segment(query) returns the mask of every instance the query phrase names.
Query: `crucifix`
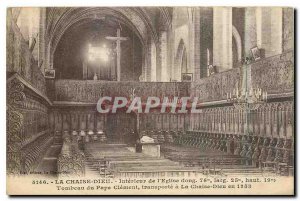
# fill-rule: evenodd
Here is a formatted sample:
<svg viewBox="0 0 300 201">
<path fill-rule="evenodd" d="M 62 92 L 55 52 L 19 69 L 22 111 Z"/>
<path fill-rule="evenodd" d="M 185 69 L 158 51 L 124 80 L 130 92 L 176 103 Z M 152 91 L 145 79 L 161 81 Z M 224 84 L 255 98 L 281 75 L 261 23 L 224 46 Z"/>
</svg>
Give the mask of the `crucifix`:
<svg viewBox="0 0 300 201">
<path fill-rule="evenodd" d="M 116 46 L 117 62 L 117 81 L 120 81 L 121 67 L 120 67 L 121 51 L 121 41 L 124 41 L 128 39 L 127 37 L 121 37 L 120 33 L 120 29 L 117 29 L 117 35 L 116 37 L 112 36 L 107 36 L 106 39 L 114 41 L 116 41 L 117 47 Z"/>
</svg>

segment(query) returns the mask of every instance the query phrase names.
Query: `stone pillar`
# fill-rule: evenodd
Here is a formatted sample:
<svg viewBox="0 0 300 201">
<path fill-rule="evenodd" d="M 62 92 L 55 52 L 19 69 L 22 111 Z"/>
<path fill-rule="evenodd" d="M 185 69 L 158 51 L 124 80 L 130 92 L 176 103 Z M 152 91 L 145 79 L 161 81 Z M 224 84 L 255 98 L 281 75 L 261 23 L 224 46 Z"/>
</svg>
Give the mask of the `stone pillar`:
<svg viewBox="0 0 300 201">
<path fill-rule="evenodd" d="M 205 7 L 201 7 L 200 10 L 200 31 L 199 36 L 196 37 L 200 38 L 200 44 L 199 52 L 198 54 L 200 58 L 200 62 L 198 67 L 200 67 L 200 78 L 206 77 L 207 75 L 207 70 L 208 64 L 212 64 L 213 60 L 213 12 L 213 8 Z"/>
<path fill-rule="evenodd" d="M 144 70 L 144 80 L 147 81 L 151 81 L 151 75 L 152 75 L 151 71 L 152 66 L 151 63 L 152 65 L 151 58 L 152 56 L 151 55 L 152 51 L 151 50 L 152 45 L 151 44 L 151 39 L 149 38 L 147 42 L 147 44 L 145 50 L 145 57 L 144 61 L 145 59 Z"/>
<path fill-rule="evenodd" d="M 162 31 L 158 31 L 158 39 L 159 37 L 158 45 L 156 51 L 156 81 L 161 81 L 162 69 L 162 56 L 163 52 L 161 50 L 162 47 L 161 42 L 161 37 Z"/>
<path fill-rule="evenodd" d="M 160 75 L 158 76 L 158 80 L 161 81 L 166 82 L 170 80 L 170 76 L 168 72 L 167 61 L 168 54 L 167 43 L 167 33 L 168 32 L 164 31 L 160 34 L 160 58 L 161 62 Z"/>
<path fill-rule="evenodd" d="M 156 64 L 157 66 L 156 59 L 156 46 L 153 40 L 151 42 L 150 51 L 151 55 L 150 64 L 151 73 L 150 71 L 151 78 L 150 81 L 154 81 L 154 83 L 157 79 Z"/>
<path fill-rule="evenodd" d="M 263 57 L 268 57 L 282 53 L 282 46 L 283 20 L 283 15 L 282 8 L 270 7 L 265 7 L 261 8 L 256 8 L 256 13 L 257 41 L 257 45 L 261 50 Z"/>
<path fill-rule="evenodd" d="M 283 46 L 282 42 L 283 34 L 283 13 L 282 8 L 278 7 L 273 7 L 271 11 L 271 37 L 271 47 L 268 53 L 269 56 L 277 55 L 282 53 Z"/>
<path fill-rule="evenodd" d="M 213 63 L 216 67 L 217 65 L 218 72 L 226 71 L 227 70 L 232 68 L 232 8 L 230 7 L 214 7 L 213 20 Z"/>
<path fill-rule="evenodd" d="M 174 36 L 173 29 L 169 29 L 167 33 L 167 50 L 168 48 L 167 57 L 167 72 L 169 76 L 169 80 L 167 81 L 170 81 L 174 79 L 173 75 L 174 67 L 174 51 L 173 47 L 174 41 Z"/>
<path fill-rule="evenodd" d="M 283 41 L 282 48 L 283 46 L 283 51 L 285 51 L 289 50 L 294 49 L 294 9 L 292 8 L 283 8 L 283 35 L 282 33 L 283 39 L 282 43 Z"/>
<path fill-rule="evenodd" d="M 142 70 L 141 74 L 139 78 L 139 81 L 146 81 L 147 75 L 146 77 L 147 73 L 147 45 L 144 45 L 143 47 L 142 62 Z"/>
<path fill-rule="evenodd" d="M 250 49 L 257 45 L 257 29 L 261 29 L 261 27 L 259 26 L 257 26 L 256 19 L 258 15 L 259 17 L 261 13 L 254 7 L 249 7 L 245 8 L 245 36 L 244 47 L 245 57 L 252 57 Z"/>
<path fill-rule="evenodd" d="M 194 48 L 193 46 L 194 52 L 194 80 L 199 80 L 201 75 L 200 74 L 200 8 L 195 8 L 194 13 Z"/>
<path fill-rule="evenodd" d="M 45 73 L 44 72 L 45 64 L 44 66 L 45 55 L 45 41 L 46 23 L 46 8 L 40 8 L 40 15 L 39 28 L 38 45 L 39 45 L 38 50 L 38 66 L 41 67 L 41 72 Z"/>
</svg>

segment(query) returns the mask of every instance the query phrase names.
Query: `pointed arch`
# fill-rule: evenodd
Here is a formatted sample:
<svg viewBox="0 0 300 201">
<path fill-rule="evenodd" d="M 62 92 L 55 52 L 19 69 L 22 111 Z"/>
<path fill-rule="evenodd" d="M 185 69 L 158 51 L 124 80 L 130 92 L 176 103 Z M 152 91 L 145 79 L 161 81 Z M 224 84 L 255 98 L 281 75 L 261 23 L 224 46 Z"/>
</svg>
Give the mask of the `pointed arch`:
<svg viewBox="0 0 300 201">
<path fill-rule="evenodd" d="M 232 33 L 234 41 L 236 45 L 236 49 L 237 53 L 238 62 L 241 62 L 242 58 L 242 42 L 241 37 L 235 26 L 232 25 Z"/>
<path fill-rule="evenodd" d="M 176 77 L 180 79 L 181 79 L 181 73 L 184 72 L 186 73 L 187 69 L 187 56 L 186 47 L 184 43 L 183 39 L 181 39 L 178 46 L 175 59 L 175 72 L 177 76 Z"/>
</svg>

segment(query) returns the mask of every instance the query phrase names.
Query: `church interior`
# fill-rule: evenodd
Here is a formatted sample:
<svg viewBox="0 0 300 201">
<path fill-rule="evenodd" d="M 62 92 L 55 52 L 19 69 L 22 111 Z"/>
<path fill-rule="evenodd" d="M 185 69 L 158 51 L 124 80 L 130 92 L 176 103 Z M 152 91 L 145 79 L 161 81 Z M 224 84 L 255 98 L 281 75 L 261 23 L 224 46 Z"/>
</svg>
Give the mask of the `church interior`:
<svg viewBox="0 0 300 201">
<path fill-rule="evenodd" d="M 48 7 L 23 8 L 7 8 L 6 80 L 7 89 L 7 174 L 49 173 L 53 176 L 62 176 L 66 174 L 89 175 L 104 177 L 194 176 L 199 174 L 250 175 L 275 174 L 285 176 L 293 175 L 294 165 L 294 10 L 290 8 L 252 7 Z M 163 97 L 198 97 L 198 105 L 199 113 L 160 113 L 159 109 L 140 114 L 122 112 L 102 114 L 96 111 L 97 100 L 103 96 L 118 97 L 140 96 L 144 101 L 148 96 Z M 238 96 L 241 91 L 248 95 Z M 257 98 L 251 99 L 254 93 Z"/>
</svg>

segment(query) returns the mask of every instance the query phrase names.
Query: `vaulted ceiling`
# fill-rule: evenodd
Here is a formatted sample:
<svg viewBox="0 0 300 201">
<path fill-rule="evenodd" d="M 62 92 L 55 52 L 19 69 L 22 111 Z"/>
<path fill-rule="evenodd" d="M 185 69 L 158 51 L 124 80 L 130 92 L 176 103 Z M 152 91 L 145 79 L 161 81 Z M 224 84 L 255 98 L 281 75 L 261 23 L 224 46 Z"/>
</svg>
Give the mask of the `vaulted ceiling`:
<svg viewBox="0 0 300 201">
<path fill-rule="evenodd" d="M 50 60 L 53 60 L 53 55 L 61 38 L 68 28 L 77 24 L 87 23 L 96 19 L 102 19 L 110 23 L 114 23 L 119 22 L 125 24 L 139 37 L 143 45 L 145 45 L 149 39 L 154 41 L 155 44 L 158 44 L 158 33 L 162 26 L 166 28 L 166 29 L 171 26 L 172 8 L 166 7 L 97 7 L 58 7 L 54 8 L 47 8 L 46 13 L 46 22 L 47 26 L 46 33 L 46 43 L 50 51 Z"/>
</svg>

